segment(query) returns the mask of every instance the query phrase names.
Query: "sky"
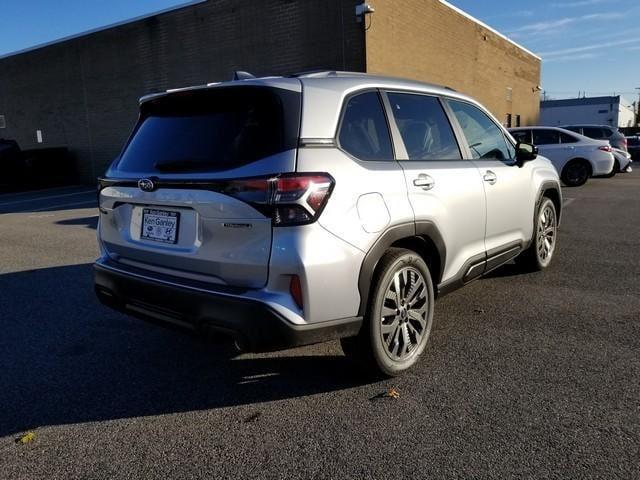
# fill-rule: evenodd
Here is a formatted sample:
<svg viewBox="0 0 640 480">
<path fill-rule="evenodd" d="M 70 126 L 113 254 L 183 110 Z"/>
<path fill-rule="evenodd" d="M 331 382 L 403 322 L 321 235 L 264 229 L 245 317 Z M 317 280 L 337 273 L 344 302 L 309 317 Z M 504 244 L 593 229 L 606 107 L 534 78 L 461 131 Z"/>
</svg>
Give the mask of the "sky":
<svg viewBox="0 0 640 480">
<path fill-rule="evenodd" d="M 548 98 L 575 98 L 581 91 L 588 96 L 623 94 L 630 102 L 637 98 L 636 87 L 640 87 L 640 0 L 449 0 L 454 4 L 542 57 L 543 61 L 542 86 Z M 174 6 L 184 4 L 188 0 L 0 0 L 2 11 L 0 18 L 0 56 L 9 53 L 82 32 Z M 376 0 L 367 1 L 375 7 Z"/>
</svg>

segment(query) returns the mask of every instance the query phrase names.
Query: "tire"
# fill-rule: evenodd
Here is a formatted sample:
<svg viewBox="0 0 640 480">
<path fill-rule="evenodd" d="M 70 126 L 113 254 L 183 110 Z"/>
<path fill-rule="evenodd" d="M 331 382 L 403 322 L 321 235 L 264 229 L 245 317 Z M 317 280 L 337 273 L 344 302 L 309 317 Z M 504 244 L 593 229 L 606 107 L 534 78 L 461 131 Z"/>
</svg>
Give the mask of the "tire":
<svg viewBox="0 0 640 480">
<path fill-rule="evenodd" d="M 535 219 L 535 226 L 531 245 L 522 253 L 517 257 L 516 262 L 522 269 L 529 272 L 534 271 L 540 271 L 546 269 L 550 264 L 556 249 L 557 241 L 557 215 L 555 206 L 552 200 L 547 197 L 544 197 L 538 208 Z"/>
<path fill-rule="evenodd" d="M 575 159 L 568 162 L 563 169 L 561 175 L 561 180 L 566 186 L 573 187 L 577 187 L 582 185 L 587 182 L 591 174 L 591 167 L 588 161 L 581 159 Z"/>
<path fill-rule="evenodd" d="M 357 337 L 341 339 L 341 345 L 345 354 L 355 359 L 367 372 L 375 377 L 392 377 L 402 374 L 417 363 L 428 341 L 433 321 L 434 289 L 429 269 L 425 262 L 417 253 L 407 249 L 392 248 L 387 251 L 380 261 L 373 278 L 367 311 L 361 331 Z"/>
<path fill-rule="evenodd" d="M 618 160 L 614 160 L 614 165 L 610 173 L 609 173 L 603 176 L 606 178 L 610 178 L 614 177 L 617 173 L 620 173 L 620 165 Z"/>
</svg>

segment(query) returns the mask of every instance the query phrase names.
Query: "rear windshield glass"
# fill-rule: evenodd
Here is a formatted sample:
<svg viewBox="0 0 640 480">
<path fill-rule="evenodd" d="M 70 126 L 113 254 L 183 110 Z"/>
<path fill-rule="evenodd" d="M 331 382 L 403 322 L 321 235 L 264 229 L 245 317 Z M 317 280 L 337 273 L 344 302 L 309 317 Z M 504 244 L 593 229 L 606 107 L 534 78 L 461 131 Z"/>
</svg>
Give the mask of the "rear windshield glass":
<svg viewBox="0 0 640 480">
<path fill-rule="evenodd" d="M 142 105 L 140 120 L 116 167 L 120 172 L 151 172 L 162 173 L 207 172 L 229 170 L 296 147 L 298 138 L 300 118 L 300 93 L 269 87 L 235 86 L 198 91 L 176 93 L 147 102 Z"/>
</svg>

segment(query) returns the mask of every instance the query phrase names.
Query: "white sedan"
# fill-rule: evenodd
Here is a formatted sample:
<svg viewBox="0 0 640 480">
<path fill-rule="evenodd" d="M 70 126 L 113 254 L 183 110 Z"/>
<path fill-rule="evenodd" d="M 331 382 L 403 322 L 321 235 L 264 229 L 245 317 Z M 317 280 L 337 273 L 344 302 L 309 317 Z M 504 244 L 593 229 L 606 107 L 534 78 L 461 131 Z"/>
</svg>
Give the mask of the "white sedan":
<svg viewBox="0 0 640 480">
<path fill-rule="evenodd" d="M 564 184 L 568 186 L 582 186 L 591 176 L 599 176 L 608 175 L 613 171 L 615 161 L 610 144 L 605 140 L 595 140 L 568 130 L 555 127 L 521 127 L 508 129 L 516 141 L 533 144 L 539 148 L 539 154 L 549 159 L 558 172 Z"/>
</svg>

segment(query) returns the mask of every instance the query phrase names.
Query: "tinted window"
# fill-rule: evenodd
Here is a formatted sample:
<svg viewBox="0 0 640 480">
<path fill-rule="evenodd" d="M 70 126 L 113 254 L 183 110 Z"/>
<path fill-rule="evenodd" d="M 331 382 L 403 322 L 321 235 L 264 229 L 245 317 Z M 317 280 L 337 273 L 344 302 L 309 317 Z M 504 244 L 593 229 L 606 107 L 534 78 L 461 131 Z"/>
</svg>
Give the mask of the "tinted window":
<svg viewBox="0 0 640 480">
<path fill-rule="evenodd" d="M 392 110 L 410 160 L 453 160 L 462 158 L 460 151 L 451 126 L 438 99 L 434 97 L 410 94 L 390 93 L 388 96 Z"/>
<path fill-rule="evenodd" d="M 628 145 L 633 146 L 640 145 L 640 138 L 638 137 L 627 137 Z"/>
<path fill-rule="evenodd" d="M 574 143 L 578 142 L 578 139 L 568 134 L 567 134 L 560 132 L 560 142 L 564 144 L 569 143 Z"/>
<path fill-rule="evenodd" d="M 603 133 L 606 139 L 610 137 L 614 134 L 614 130 L 609 128 L 603 128 Z"/>
<path fill-rule="evenodd" d="M 549 130 L 542 129 L 538 130 L 533 130 L 533 141 L 534 145 L 543 145 L 560 144 L 560 132 L 553 130 Z"/>
<path fill-rule="evenodd" d="M 346 106 L 339 134 L 339 143 L 343 149 L 355 157 L 364 160 L 390 160 L 394 158 L 391 144 L 389 131 L 381 102 L 377 92 L 367 92 L 351 98 Z"/>
<path fill-rule="evenodd" d="M 517 131 L 512 131 L 511 134 L 517 142 L 527 143 L 530 144 L 532 143 L 531 136 L 531 131 L 529 130 L 521 130 Z"/>
<path fill-rule="evenodd" d="M 584 135 L 591 138 L 598 139 L 608 138 L 605 134 L 602 128 L 598 127 L 583 127 L 583 135 Z"/>
<path fill-rule="evenodd" d="M 296 148 L 298 135 L 300 110 L 300 94 L 286 90 L 262 87 L 245 87 L 218 88 L 191 92 L 180 92 L 146 102 L 141 106 L 141 118 L 129 143 L 126 147 L 116 168 L 124 172 L 179 172 L 220 171 L 235 168 L 289 149 Z"/>
<path fill-rule="evenodd" d="M 513 158 L 515 153 L 512 145 L 507 143 L 502 131 L 487 115 L 476 107 L 466 103 L 455 101 L 448 101 L 463 131 L 473 158 L 494 159 L 503 160 Z"/>
<path fill-rule="evenodd" d="M 582 129 L 579 127 L 567 126 L 563 126 L 565 127 L 560 127 L 571 131 L 572 131 L 576 133 L 582 134 Z"/>
</svg>

